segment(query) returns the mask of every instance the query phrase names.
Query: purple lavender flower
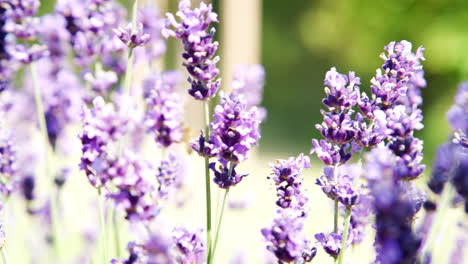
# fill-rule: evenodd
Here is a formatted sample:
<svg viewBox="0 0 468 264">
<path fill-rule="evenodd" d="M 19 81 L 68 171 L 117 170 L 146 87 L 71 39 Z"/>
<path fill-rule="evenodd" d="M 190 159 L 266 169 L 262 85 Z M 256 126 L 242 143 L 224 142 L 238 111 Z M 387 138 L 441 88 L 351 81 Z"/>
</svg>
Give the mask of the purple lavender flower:
<svg viewBox="0 0 468 264">
<path fill-rule="evenodd" d="M 156 142 L 162 147 L 166 148 L 175 143 L 180 142 L 183 138 L 182 119 L 183 121 L 183 105 L 182 100 L 176 92 L 168 90 L 166 85 L 158 82 L 156 87 L 147 92 L 146 100 L 148 109 L 145 118 L 145 124 L 148 129 L 148 131 L 154 134 Z"/>
<path fill-rule="evenodd" d="M 354 124 L 355 128 L 355 142 L 361 146 L 368 148 L 376 145 L 385 140 L 390 132 L 387 126 L 387 116 L 384 111 L 379 110 L 375 110 L 373 114 L 375 120 L 370 124 L 367 123 L 365 117 L 360 113 L 355 114 L 355 120 Z"/>
<path fill-rule="evenodd" d="M 176 246 L 176 259 L 177 263 L 186 264 L 197 263 L 201 263 L 205 260 L 206 256 L 206 247 L 204 242 L 202 238 L 202 230 L 190 231 L 182 227 L 178 227 L 173 230 L 173 240 Z"/>
<path fill-rule="evenodd" d="M 175 263 L 172 258 L 171 250 L 172 246 L 171 239 L 169 236 L 162 232 L 154 233 L 156 232 L 151 232 L 150 236 L 141 243 L 131 242 L 128 244 L 127 249 L 129 251 L 129 255 L 127 259 L 123 261 L 113 260 L 112 259 L 111 264 L 173 264 Z"/>
<path fill-rule="evenodd" d="M 353 186 L 354 179 L 355 175 L 348 173 L 346 167 L 340 167 L 340 171 L 336 171 L 333 167 L 328 166 L 324 168 L 324 175 L 317 179 L 316 184 L 320 186 L 322 190 L 330 199 L 339 201 L 340 203 L 349 208 L 359 202 L 359 192 Z"/>
<path fill-rule="evenodd" d="M 140 221 L 144 222 L 152 219 L 159 214 L 159 208 L 156 199 L 156 188 L 154 184 L 154 168 L 147 162 L 139 159 L 130 153 L 126 153 L 122 157 L 115 159 L 107 159 L 104 167 L 101 172 L 103 178 L 108 179 L 116 187 L 116 191 L 109 190 L 110 192 L 107 196 L 115 201 L 117 206 L 124 209 L 126 219 L 132 221 Z"/>
<path fill-rule="evenodd" d="M 319 130 L 326 140 L 317 141 L 316 139 L 311 140 L 314 146 L 311 150 L 311 153 L 316 153 L 319 158 L 327 165 L 336 165 L 346 163 L 352 156 L 356 149 L 353 140 L 356 134 L 355 122 L 351 117 L 354 111 L 351 109 L 357 102 L 358 88 L 355 84 L 360 84 L 360 79 L 355 76 L 354 72 L 350 72 L 348 76 L 338 73 L 334 67 L 326 73 L 324 84 L 326 85 L 325 90 L 327 97 L 323 100 L 323 104 L 328 108 L 328 111 L 321 110 L 324 119 L 322 124 L 317 124 L 315 129 Z M 351 151 L 347 151 L 351 145 L 352 147 Z"/>
<path fill-rule="evenodd" d="M 84 123 L 82 132 L 79 135 L 82 145 L 82 155 L 80 167 L 86 174 L 91 184 L 97 188 L 101 187 L 107 180 L 100 172 L 103 168 L 103 162 L 105 161 L 107 145 L 111 142 L 115 142 L 121 138 L 127 131 L 128 119 L 124 118 L 117 112 L 112 104 L 106 104 L 101 96 L 93 100 L 94 110 L 83 109 L 82 119 Z"/>
<path fill-rule="evenodd" d="M 213 170 L 214 176 L 215 176 L 213 180 L 219 187 L 223 189 L 227 189 L 238 184 L 244 177 L 248 176 L 248 174 L 238 174 L 235 168 L 238 165 L 234 163 L 231 163 L 231 165 L 228 165 L 229 162 L 223 159 L 222 158 L 219 162 L 220 164 L 218 170 L 216 167 L 216 163 L 213 163 L 215 162 L 209 164 L 209 169 Z M 233 166 L 230 169 L 229 166 Z"/>
<path fill-rule="evenodd" d="M 262 65 L 256 64 L 252 65 L 237 65 L 234 72 L 232 84 L 232 92 L 236 94 L 242 94 L 246 99 L 248 107 L 257 106 L 261 104 L 263 96 L 262 94 L 265 81 L 265 71 Z"/>
<path fill-rule="evenodd" d="M 454 99 L 455 103 L 450 109 L 447 114 L 447 118 L 451 127 L 453 131 L 457 133 L 462 137 L 459 138 L 465 137 L 465 139 L 468 134 L 468 82 L 460 84 L 456 95 Z M 464 141 L 460 141 L 461 144 Z"/>
<path fill-rule="evenodd" d="M 212 22 L 218 23 L 217 14 L 212 11 L 212 4 L 207 5 L 202 1 L 199 8 L 191 9 L 191 4 L 190 0 L 182 0 L 179 4 L 179 10 L 176 15 L 181 19 L 180 23 L 176 21 L 175 17 L 171 14 L 167 14 L 166 26 L 162 31 L 164 38 L 175 37 L 182 40 L 185 52 L 181 55 L 185 60 L 184 65 L 191 76 L 188 80 L 191 84 L 191 89 L 187 92 L 197 100 L 205 100 L 213 97 L 216 93 L 220 85 L 220 81 L 217 77 L 219 73 L 219 69 L 215 65 L 219 61 L 219 57 L 213 57 L 217 50 L 219 42 L 213 41 L 215 31 L 212 27 L 208 33 L 207 30 Z"/>
<path fill-rule="evenodd" d="M 338 257 L 339 253 L 341 249 L 342 237 L 340 234 L 331 233 L 327 235 L 323 233 L 319 233 L 315 235 L 315 237 L 317 241 L 322 247 L 325 251 L 329 255 L 334 258 Z"/>
<path fill-rule="evenodd" d="M 337 72 L 335 67 L 332 67 L 326 74 L 324 84 L 326 85 L 325 90 L 327 97 L 321 101 L 322 103 L 329 108 L 330 111 L 335 112 L 339 112 L 344 109 L 349 109 L 356 105 L 359 94 L 358 85 L 360 85 L 360 78 L 355 76 L 354 72 L 349 72 L 348 76 Z"/>
<path fill-rule="evenodd" d="M 243 95 L 246 100 L 247 106 L 251 107 L 255 106 L 258 107 L 259 115 L 259 119 L 263 121 L 266 117 L 266 108 L 260 107 L 263 97 L 263 91 L 265 80 L 265 71 L 262 65 L 256 64 L 252 65 L 237 65 L 234 72 L 232 84 L 232 94 Z"/>
<path fill-rule="evenodd" d="M 352 239 L 352 244 L 355 245 L 362 242 L 367 234 L 367 230 L 366 229 L 370 221 L 370 216 L 373 212 L 373 200 L 371 196 L 367 194 L 360 193 L 359 201 L 352 209 L 350 223 L 350 236 Z"/>
<path fill-rule="evenodd" d="M 415 263 L 418 250 L 421 244 L 421 239 L 416 236 L 411 227 L 411 220 L 415 213 L 413 201 L 405 193 L 403 186 L 395 180 L 395 174 L 397 170 L 395 166 L 397 159 L 387 148 L 379 147 L 372 150 L 366 158 L 366 175 L 368 179 L 371 193 L 374 198 L 374 207 L 376 211 L 376 225 L 377 233 L 376 237 L 377 251 L 377 263 L 387 264 L 396 263 Z"/>
<path fill-rule="evenodd" d="M 299 261 L 310 262 L 315 256 L 316 252 L 316 248 L 310 247 L 309 242 L 302 233 L 303 232 L 304 218 L 298 216 L 296 212 L 288 209 L 279 212 L 274 221 L 271 227 L 262 229 L 261 232 L 267 243 L 267 250 L 273 253 L 279 262 L 280 263 L 287 263 Z"/>
<path fill-rule="evenodd" d="M 9 196 L 13 191 L 16 184 L 15 176 L 16 174 L 16 152 L 13 146 L 10 135 L 6 131 L 3 127 L 0 127 L 0 193 L 4 196 Z"/>
<path fill-rule="evenodd" d="M 90 72 L 86 72 L 83 76 L 83 77 L 90 85 L 93 90 L 94 91 L 98 94 L 102 96 L 106 95 L 106 93 L 110 90 L 112 86 L 118 82 L 118 78 L 116 73 L 112 71 L 105 71 L 101 69 L 98 69 L 94 74 Z"/>
<path fill-rule="evenodd" d="M 317 124 L 316 129 L 320 131 L 323 137 L 329 142 L 338 145 L 343 145 L 350 141 L 354 139 L 355 133 L 354 122 L 351 118 L 349 114 L 343 112 L 339 114 L 329 113 L 322 110 L 322 114 L 324 117 L 322 124 Z"/>
<path fill-rule="evenodd" d="M 230 95 L 221 94 L 221 102 L 215 107 L 214 119 L 211 125 L 212 130 L 211 141 L 214 146 L 214 150 L 217 154 L 219 158 L 236 163 L 246 160 L 248 156 L 248 152 L 252 147 L 257 144 L 260 137 L 259 128 L 260 120 L 258 119 L 257 108 L 255 107 L 249 109 L 246 105 L 245 100 L 241 97 L 230 94 Z"/>
<path fill-rule="evenodd" d="M 132 24 L 130 23 L 125 27 L 120 27 L 114 31 L 118 38 L 126 45 L 131 48 L 133 48 L 147 44 L 150 40 L 150 35 L 146 33 L 143 32 L 143 24 L 139 23 L 136 25 L 135 29 L 132 29 Z"/>
<path fill-rule="evenodd" d="M 167 199 L 168 197 L 173 191 L 175 189 L 178 182 L 177 178 L 181 177 L 181 170 L 182 170 L 180 162 L 174 154 L 170 153 L 167 159 L 163 159 L 160 164 L 157 171 L 156 178 L 159 184 L 158 191 L 158 196 L 162 199 Z"/>
<path fill-rule="evenodd" d="M 320 140 L 312 139 L 312 143 L 314 147 L 311 149 L 310 154 L 315 153 L 321 159 L 324 164 L 329 165 L 334 165 L 343 164 L 347 162 L 351 158 L 353 153 L 359 150 L 358 146 L 354 145 L 349 151 L 350 144 L 346 144 L 341 146 L 331 144 L 324 140 Z"/>
<path fill-rule="evenodd" d="M 404 40 L 398 43 L 392 42 L 384 48 L 389 54 L 382 53 L 381 58 L 385 61 L 382 66 L 382 70 L 378 69 L 376 75 L 371 81 L 372 100 L 370 102 L 365 95 L 359 104 L 359 106 L 362 112 L 367 115 L 373 115 L 371 114 L 376 108 L 379 109 L 385 110 L 390 107 L 402 96 L 406 95 L 411 81 L 415 74 L 421 70 L 422 68 L 420 61 L 425 59 L 423 55 L 423 48 L 419 47 L 415 53 L 411 53 L 412 45 L 410 42 Z"/>
<path fill-rule="evenodd" d="M 456 167 L 457 160 L 458 160 L 457 153 L 460 151 L 456 145 L 452 143 L 447 143 L 438 147 L 434 161 L 432 171 L 432 175 L 428 183 L 428 187 L 436 194 L 441 194 L 445 184 L 451 178 L 453 171 Z"/>
<path fill-rule="evenodd" d="M 42 45 L 35 44 L 30 47 L 28 47 L 24 45 L 19 44 L 12 47 L 8 50 L 8 52 L 12 59 L 13 59 L 22 63 L 23 64 L 29 64 L 42 58 L 48 56 L 49 53 L 46 46 Z"/>
<path fill-rule="evenodd" d="M 278 199 L 276 205 L 282 208 L 292 208 L 304 211 L 304 207 L 308 199 L 302 192 L 302 186 L 303 178 L 301 174 L 304 168 L 311 168 L 309 157 L 300 154 L 297 158 L 291 157 L 287 160 L 278 160 L 274 163 L 270 163 L 269 165 L 273 172 L 268 178 L 273 180 L 276 186 Z"/>
<path fill-rule="evenodd" d="M 150 38 L 149 42 L 141 49 L 138 49 L 135 51 L 137 60 L 150 61 L 159 58 L 166 50 L 166 44 L 162 36 L 161 31 L 164 26 L 164 22 L 159 9 L 156 5 L 152 3 L 148 3 L 140 8 L 138 15 L 138 20 L 143 26 L 143 32 L 149 34 Z"/>
<path fill-rule="evenodd" d="M 49 55 L 52 60 L 57 63 L 61 60 L 63 60 L 66 55 L 67 50 L 66 44 L 70 39 L 70 35 L 66 28 L 66 22 L 63 17 L 56 14 L 52 15 L 46 15 L 41 18 L 40 26 L 38 30 L 39 38 L 48 48 L 50 54 Z"/>
<path fill-rule="evenodd" d="M 411 180 L 416 178 L 421 175 L 425 168 L 425 165 L 421 164 L 423 154 L 422 153 L 422 141 L 416 138 L 412 137 L 409 137 L 400 139 L 391 140 L 388 146 L 391 151 L 398 157 L 396 163 L 397 171 L 395 172 L 395 176 L 398 179 L 404 179 Z"/>
</svg>

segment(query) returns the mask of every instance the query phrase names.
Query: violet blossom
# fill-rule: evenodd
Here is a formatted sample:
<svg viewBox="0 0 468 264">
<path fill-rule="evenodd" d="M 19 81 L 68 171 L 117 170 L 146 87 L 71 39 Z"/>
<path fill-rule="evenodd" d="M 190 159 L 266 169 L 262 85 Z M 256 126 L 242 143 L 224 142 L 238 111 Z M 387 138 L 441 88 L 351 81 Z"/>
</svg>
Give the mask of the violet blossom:
<svg viewBox="0 0 468 264">
<path fill-rule="evenodd" d="M 213 121 L 211 125 L 212 132 L 210 140 L 213 145 L 214 151 L 220 159 L 237 163 L 241 162 L 247 159 L 249 150 L 255 145 L 257 145 L 260 138 L 259 125 L 261 121 L 258 118 L 256 107 L 248 108 L 243 97 L 230 94 L 221 94 L 221 101 L 215 108 Z"/>
<path fill-rule="evenodd" d="M 274 163 L 270 163 L 269 165 L 273 172 L 268 178 L 273 180 L 276 186 L 278 200 L 275 204 L 281 208 L 293 208 L 304 212 L 304 207 L 308 199 L 302 192 L 302 184 L 303 180 L 302 173 L 303 169 L 311 167 L 309 157 L 300 154 L 298 157 L 291 157 L 287 160 L 278 160 Z"/>
<path fill-rule="evenodd" d="M 205 260 L 206 256 L 206 246 L 202 238 L 202 229 L 191 231 L 181 227 L 178 227 L 173 230 L 173 240 L 176 246 L 176 259 L 177 263 L 186 264 L 197 263 L 201 263 Z"/>
<path fill-rule="evenodd" d="M 192 85 L 188 92 L 192 96 L 198 100 L 206 100 L 213 97 L 216 93 L 220 85 L 220 81 L 217 77 L 219 74 L 219 70 L 216 65 L 219 60 L 217 56 L 213 57 L 218 49 L 218 42 L 214 40 L 215 28 L 209 29 L 211 23 L 218 23 L 217 14 L 212 11 L 212 5 L 201 2 L 199 8 L 191 9 L 191 0 L 182 0 L 179 4 L 179 10 L 176 15 L 180 18 L 180 22 L 177 22 L 174 16 L 169 13 L 167 15 L 166 26 L 162 31 L 164 38 L 173 37 L 182 40 L 184 51 L 182 55 L 184 59 L 184 65 L 191 76 L 188 80 Z"/>
</svg>

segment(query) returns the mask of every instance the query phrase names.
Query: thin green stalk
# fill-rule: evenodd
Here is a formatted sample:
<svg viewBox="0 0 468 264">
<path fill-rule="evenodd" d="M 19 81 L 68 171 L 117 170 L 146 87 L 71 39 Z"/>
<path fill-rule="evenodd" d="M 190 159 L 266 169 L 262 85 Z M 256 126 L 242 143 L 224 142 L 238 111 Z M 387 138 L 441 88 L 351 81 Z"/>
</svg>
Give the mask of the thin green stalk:
<svg viewBox="0 0 468 264">
<path fill-rule="evenodd" d="M 211 236 L 212 227 L 211 210 L 211 183 L 209 167 L 209 157 L 205 157 L 205 181 L 206 203 L 206 223 L 207 237 L 208 259 L 208 263 L 211 263 L 211 243 L 212 245 Z M 209 103 L 207 99 L 204 103 L 205 128 L 205 138 L 208 138 L 210 133 L 210 128 L 209 126 L 210 122 Z"/>
<path fill-rule="evenodd" d="M 342 264 L 343 263 L 343 259 L 346 247 L 346 244 L 348 236 L 350 222 L 351 214 L 351 208 L 348 208 L 346 212 L 346 215 L 344 229 L 342 238 L 342 242 L 341 249 L 339 253 L 338 260 L 338 264 Z"/>
<path fill-rule="evenodd" d="M 126 73 L 124 81 L 124 92 L 126 95 L 130 95 L 131 93 L 132 78 L 133 72 L 134 49 L 133 47 L 129 47 L 128 57 L 127 60 L 127 64 Z M 132 7 L 132 23 L 131 30 L 132 34 L 135 33 L 137 24 L 137 16 L 138 4 L 138 0 L 135 0 Z"/>
<path fill-rule="evenodd" d="M 51 148 L 47 130 L 44 108 L 38 80 L 37 75 L 36 67 L 34 62 L 30 63 L 30 68 L 33 86 L 34 92 L 34 96 L 36 108 L 36 112 L 39 123 L 40 131 L 43 138 L 45 147 L 44 152 L 45 159 L 44 168 L 45 177 L 50 177 L 51 175 L 50 171 L 51 165 L 51 155 L 53 151 Z M 57 227 L 57 207 L 56 200 L 52 198 L 50 204 L 51 202 L 51 219 L 52 241 L 56 256 L 59 258 L 59 245 Z M 56 188 L 52 188 L 53 191 Z M 51 183 L 53 184 L 53 180 Z"/>
<path fill-rule="evenodd" d="M 111 210 L 113 210 L 113 217 L 112 217 L 114 233 L 114 245 L 116 249 L 116 257 L 119 258 L 120 258 L 121 254 L 120 237 L 119 229 L 119 225 L 117 216 L 118 216 L 116 207 L 115 207 Z"/>
<path fill-rule="evenodd" d="M 103 262 L 104 263 L 108 263 L 109 259 L 108 256 L 107 237 L 107 233 L 105 221 L 104 210 L 104 198 L 101 192 L 101 189 L 98 189 L 98 209 L 100 224 L 101 234 L 101 238 L 102 250 L 101 255 Z"/>
<path fill-rule="evenodd" d="M 337 233 L 338 231 L 338 215 L 339 209 L 338 204 L 338 200 L 335 200 L 334 203 L 334 233 Z M 338 170 L 337 172 L 338 165 L 335 165 L 334 168 L 334 178 L 335 184 L 337 181 L 337 176 Z"/>
<path fill-rule="evenodd" d="M 7 255 L 5 246 L 4 245 L 1 249 L 1 253 L 3 264 L 8 264 Z"/>
<path fill-rule="evenodd" d="M 432 225 L 428 235 L 427 240 L 423 249 L 421 257 L 426 261 L 429 256 L 427 254 L 433 250 L 433 243 L 436 241 L 442 241 L 442 239 L 437 237 L 441 230 L 440 230 L 444 223 L 445 216 L 447 211 L 450 207 L 450 202 L 453 196 L 453 186 L 450 184 L 446 184 L 443 191 L 438 209 L 435 213 L 433 225 Z M 422 263 L 426 263 L 425 261 Z"/>
<path fill-rule="evenodd" d="M 224 195 L 222 204 L 221 211 L 217 225 L 217 229 L 216 231 L 214 243 L 212 253 L 211 259 L 212 263 L 214 262 L 216 249 L 217 249 L 217 244 L 218 244 L 221 227 L 222 222 L 223 218 L 226 201 L 228 200 L 229 188 L 225 190 L 225 194 Z"/>
</svg>

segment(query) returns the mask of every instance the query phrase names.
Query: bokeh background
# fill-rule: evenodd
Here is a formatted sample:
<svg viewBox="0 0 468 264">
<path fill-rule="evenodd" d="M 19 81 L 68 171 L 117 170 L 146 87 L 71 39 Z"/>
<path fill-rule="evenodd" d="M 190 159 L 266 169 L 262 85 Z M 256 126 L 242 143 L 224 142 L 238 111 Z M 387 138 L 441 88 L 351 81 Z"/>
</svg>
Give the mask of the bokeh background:
<svg viewBox="0 0 468 264">
<path fill-rule="evenodd" d="M 323 79 L 326 71 L 335 65 L 342 74 L 351 70 L 361 77 L 361 89 L 368 91 L 370 80 L 382 63 L 379 56 L 383 51 L 383 47 L 391 41 L 407 40 L 413 43 L 414 47 L 422 46 L 426 49 L 424 67 L 428 84 L 423 92 L 424 102 L 423 107 L 425 129 L 417 135 L 424 140 L 425 163 L 431 163 L 436 147 L 447 139 L 449 129 L 444 115 L 452 103 L 458 82 L 468 79 L 468 26 L 468 2 L 463 0 L 300 0 L 285 1 L 281 0 L 212 0 L 222 21 L 217 30 L 221 44 L 222 62 L 224 85 L 228 84 L 233 65 L 240 63 L 262 63 L 267 71 L 263 106 L 269 111 L 267 122 L 263 125 L 261 152 L 281 151 L 291 153 L 308 151 L 311 138 L 320 136 L 313 126 L 321 121 L 320 108 L 323 95 Z M 169 66 L 179 65 L 171 58 L 177 54 L 177 42 L 171 40 L 168 55 Z M 173 10 L 177 7 L 178 0 L 157 0 L 164 11 Z M 55 0 L 42 0 L 42 13 L 52 11 Z M 129 6 L 132 1 L 120 0 L 123 4 Z"/>
<path fill-rule="evenodd" d="M 262 128 L 262 138 L 260 146 L 253 157 L 244 167 L 250 174 L 232 193 L 231 198 L 236 201 L 247 200 L 252 205 L 245 211 L 230 210 L 227 214 L 219 249 L 219 263 L 229 263 L 236 254 L 245 254 L 248 263 L 264 263 L 265 245 L 261 243 L 260 229 L 269 223 L 274 210 L 274 189 L 265 177 L 269 174 L 268 161 L 310 151 L 310 138 L 321 138 L 313 126 L 322 120 L 319 110 L 324 92 L 323 80 L 325 72 L 335 65 L 342 74 L 351 70 L 361 77 L 362 89 L 368 92 L 370 80 L 382 63 L 379 56 L 390 41 L 409 40 L 416 47 L 421 45 L 426 47 L 424 67 L 428 84 L 423 93 L 424 101 L 423 108 L 425 129 L 417 134 L 424 140 L 425 163 L 430 164 L 438 145 L 447 140 L 449 131 L 444 115 L 451 105 L 458 83 L 468 78 L 468 26 L 468 1 L 458 0 L 321 0 L 212 0 L 220 16 L 221 23 L 217 25 L 224 89 L 229 89 L 229 82 L 234 66 L 239 63 L 262 63 L 266 70 L 266 81 L 263 106 L 268 109 L 268 117 Z M 95 207 L 85 209 L 79 206 L 88 206 L 95 201 L 95 194 L 82 174 L 77 177 L 73 177 L 64 193 L 64 204 L 78 206 L 63 218 L 67 235 L 65 246 L 72 249 L 70 255 L 87 248 L 73 233 L 83 224 L 96 228 Z M 312 209 L 307 229 L 308 234 L 327 230 L 330 226 L 331 206 L 314 183 L 314 178 L 320 175 L 320 162 L 313 161 L 314 170 L 306 171 L 305 178 Z M 198 206 L 204 204 L 203 179 L 194 177 L 191 181 L 190 192 L 192 196 L 191 205 L 182 211 L 176 209 L 167 211 L 174 222 L 204 227 L 204 210 Z M 34 240 L 34 229 L 28 219 L 21 219 L 16 223 L 6 223 L 17 232 L 13 236 Z M 180 65 L 178 59 L 180 47 L 176 41 L 170 40 L 167 54 L 162 64 L 170 68 Z M 356 263 L 368 263 L 373 251 L 371 240 L 362 247 L 350 253 Z M 14 240 L 10 242 L 11 255 L 19 260 L 23 253 L 24 239 Z M 156 0 L 164 12 L 176 9 L 178 0 Z M 52 12 L 55 0 L 41 0 L 41 13 Z M 203 171 L 198 158 L 192 154 L 191 160 L 193 173 Z M 446 225 L 447 234 L 456 232 L 454 217 L 448 217 Z M 452 246 L 452 235 L 446 238 L 447 249 L 443 256 L 439 256 L 443 263 Z M 323 252 L 319 252 L 317 263 L 329 263 L 330 259 Z M 41 252 L 33 252 L 29 259 L 41 257 Z M 123 4 L 129 6 L 132 1 L 121 0 Z M 42 258 L 38 263 L 49 263 Z M 18 261 L 12 263 L 35 263 Z M 213 195 L 219 198 L 216 189 Z"/>
</svg>

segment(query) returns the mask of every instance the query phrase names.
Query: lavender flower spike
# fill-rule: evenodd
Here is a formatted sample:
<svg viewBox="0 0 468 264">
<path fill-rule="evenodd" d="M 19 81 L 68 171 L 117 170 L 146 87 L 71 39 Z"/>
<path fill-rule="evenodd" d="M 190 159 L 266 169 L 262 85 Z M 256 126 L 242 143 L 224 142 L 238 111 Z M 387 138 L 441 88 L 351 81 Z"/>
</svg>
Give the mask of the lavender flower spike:
<svg viewBox="0 0 468 264">
<path fill-rule="evenodd" d="M 304 212 L 304 207 L 308 199 L 302 192 L 301 187 L 304 178 L 301 175 L 304 168 L 311 168 L 309 156 L 304 156 L 304 154 L 300 154 L 297 158 L 291 157 L 287 160 L 278 160 L 274 163 L 269 164 L 273 171 L 272 175 L 268 177 L 272 179 L 277 187 L 277 195 L 278 199 L 276 205 L 282 208 L 290 208 L 297 209 Z"/>
<path fill-rule="evenodd" d="M 286 209 L 279 212 L 278 216 L 274 220 L 272 226 L 268 228 L 264 228 L 260 231 L 267 242 L 267 250 L 273 253 L 278 260 L 278 263 L 292 263 L 290 262 L 299 263 L 310 262 L 315 257 L 316 251 L 315 247 L 311 248 L 308 241 L 302 233 L 304 222 L 304 217 L 298 217 L 296 212 L 290 209 Z"/>
<path fill-rule="evenodd" d="M 150 35 L 146 33 L 143 32 L 143 25 L 144 24 L 140 23 L 137 24 L 134 32 L 132 32 L 132 23 L 128 23 L 126 27 L 118 27 L 120 28 L 114 30 L 115 33 L 118 38 L 126 45 L 131 48 L 136 48 L 134 47 L 142 46 L 148 43 L 150 39 Z"/>
<path fill-rule="evenodd" d="M 177 263 L 186 264 L 198 263 L 202 263 L 205 259 L 206 246 L 202 240 L 201 236 L 202 230 L 197 230 L 192 232 L 184 228 L 179 227 L 173 230 L 173 239 L 175 243 L 176 247 L 176 257 Z"/>
<path fill-rule="evenodd" d="M 259 126 L 261 121 L 258 118 L 257 107 L 247 108 L 245 100 L 240 96 L 221 94 L 221 102 L 215 107 L 214 119 L 211 124 L 212 132 L 211 140 L 214 146 L 215 151 L 220 159 L 222 159 L 236 163 L 246 160 L 248 156 L 248 152 L 252 147 L 257 144 L 260 137 Z"/>
<path fill-rule="evenodd" d="M 183 64 L 191 76 L 188 80 L 191 84 L 191 89 L 187 92 L 197 100 L 205 100 L 213 97 L 219 89 L 220 81 L 217 77 L 219 74 L 219 70 L 216 65 L 220 57 L 213 57 L 217 50 L 218 42 L 212 40 L 216 30 L 212 28 L 207 31 L 211 23 L 218 23 L 217 14 L 212 11 L 212 4 L 206 5 L 203 1 L 198 8 L 192 10 L 190 0 L 182 0 L 179 4 L 179 10 L 177 14 L 181 21 L 177 22 L 174 16 L 169 13 L 167 15 L 166 26 L 162 31 L 164 38 L 175 37 L 183 41 L 184 51 L 182 57 L 186 60 Z"/>
</svg>

